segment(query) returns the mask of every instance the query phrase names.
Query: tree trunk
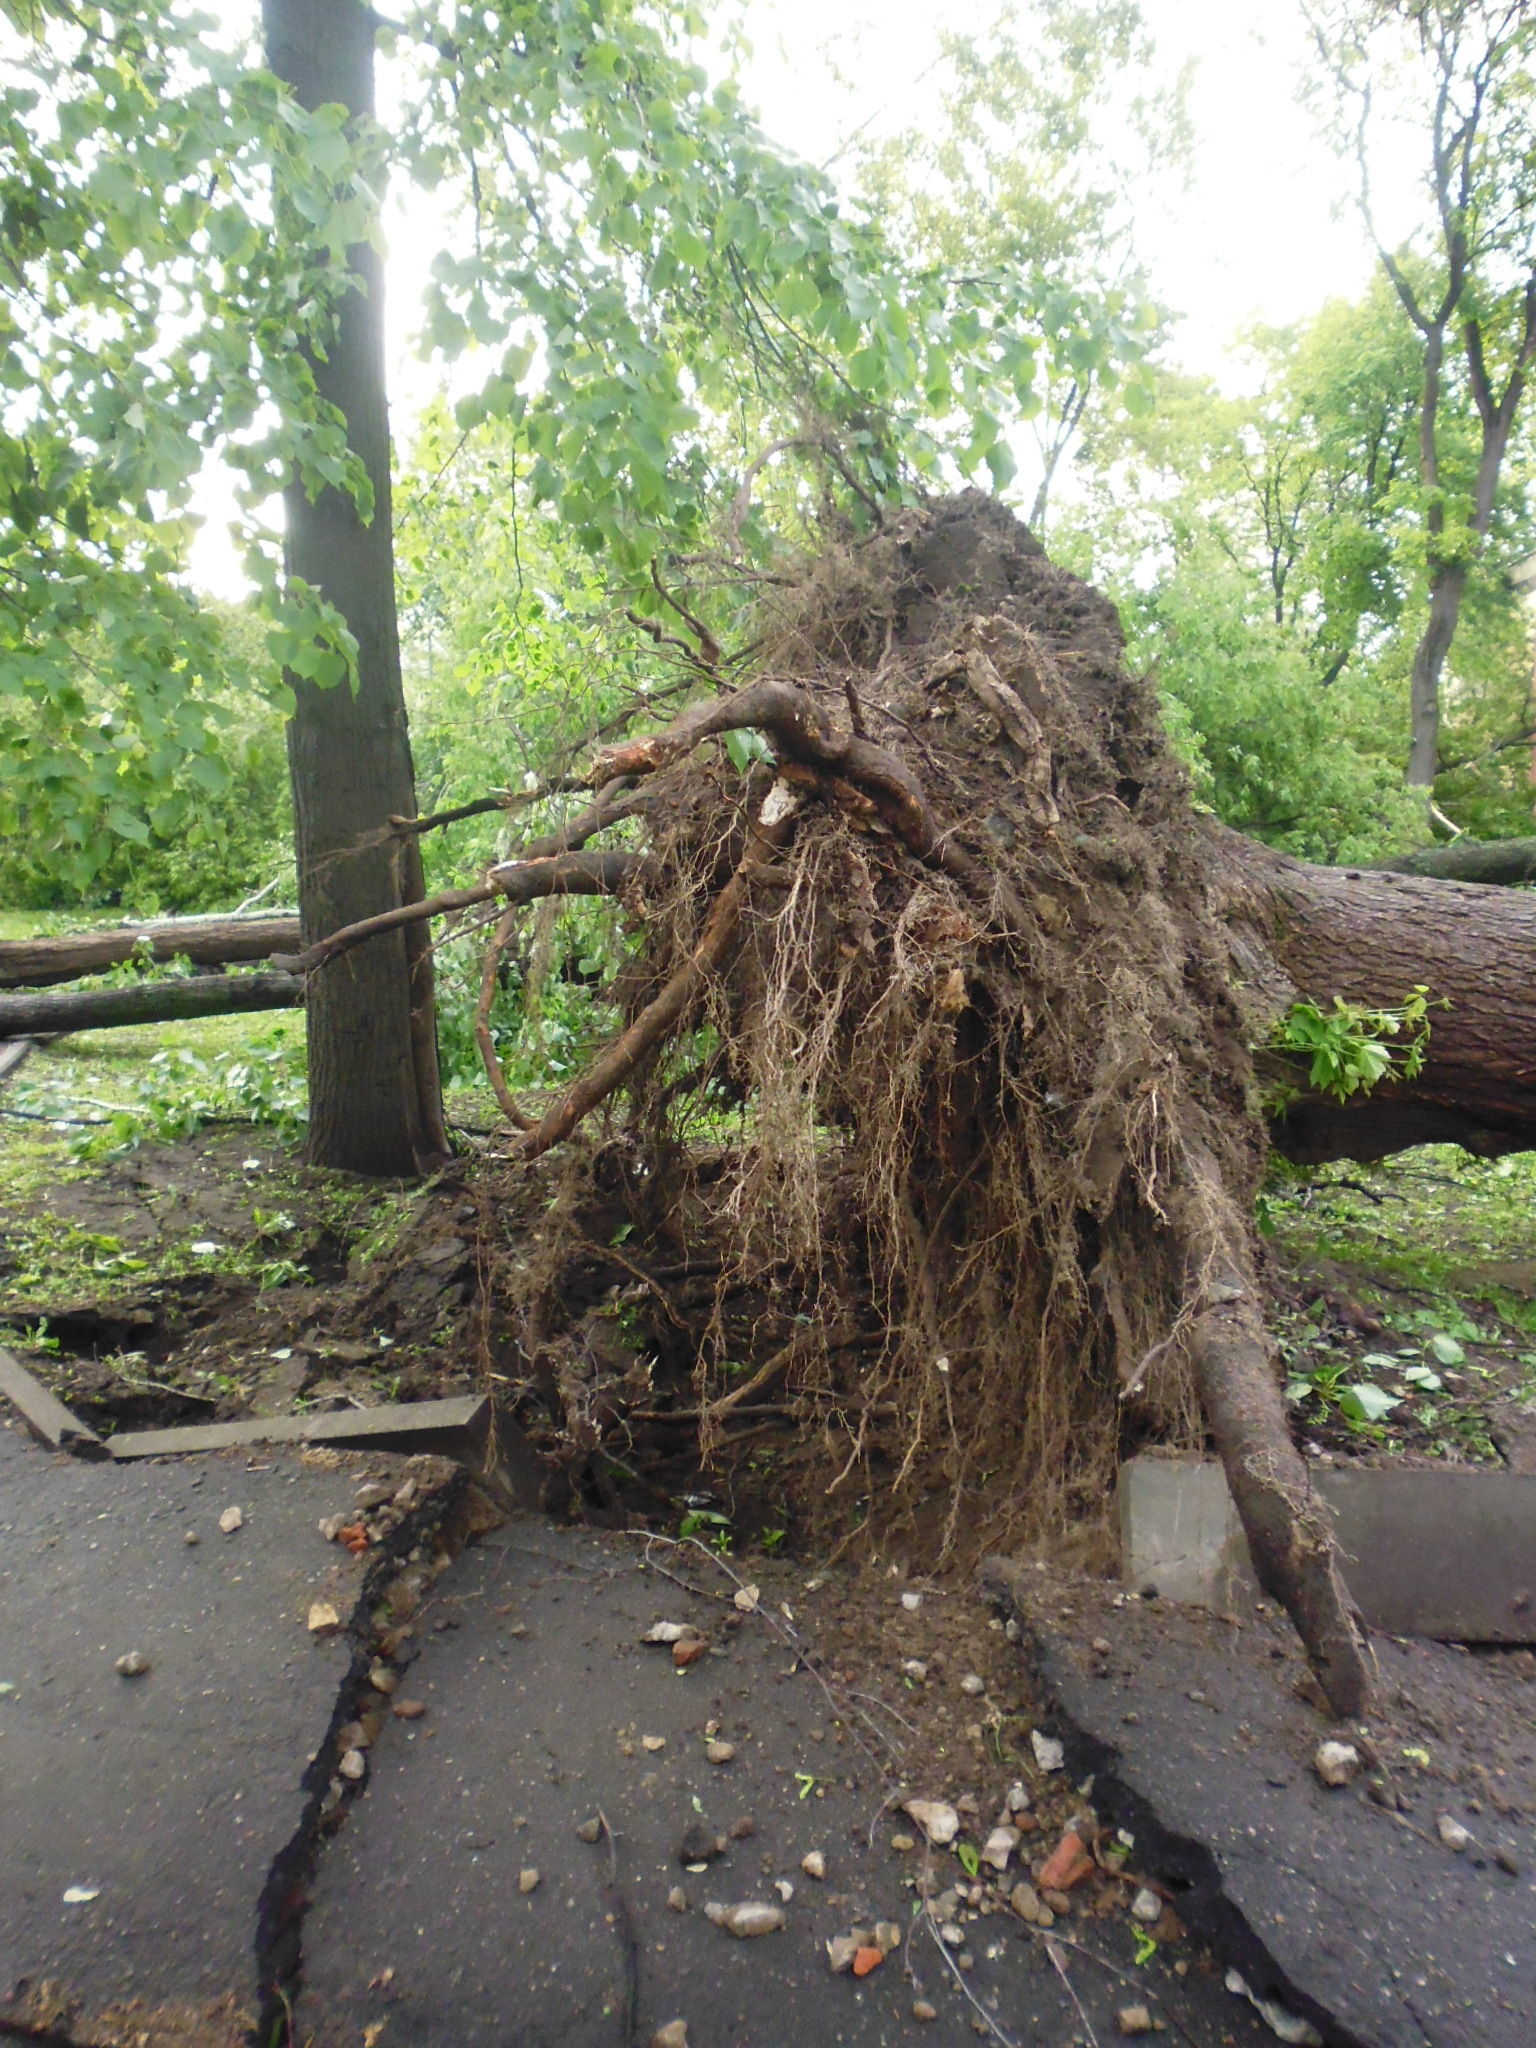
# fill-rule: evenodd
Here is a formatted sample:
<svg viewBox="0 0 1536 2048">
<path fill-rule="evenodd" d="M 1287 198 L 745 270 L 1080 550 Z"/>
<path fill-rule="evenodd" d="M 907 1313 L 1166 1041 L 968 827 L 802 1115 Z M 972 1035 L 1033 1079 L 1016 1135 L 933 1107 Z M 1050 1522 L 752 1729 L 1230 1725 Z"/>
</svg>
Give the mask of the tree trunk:
<svg viewBox="0 0 1536 2048">
<path fill-rule="evenodd" d="M 302 931 L 308 945 L 344 924 L 391 909 L 420 891 L 420 844 L 388 836 L 390 817 L 416 815 L 413 769 L 402 686 L 393 576 L 390 459 L 385 382 L 381 261 L 366 243 L 348 253 L 360 287 L 344 296 L 325 360 L 314 363 L 318 391 L 345 417 L 350 445 L 365 466 L 375 494 L 372 520 L 365 526 L 350 495 L 328 488 L 312 503 L 297 480 L 285 491 L 287 572 L 312 584 L 341 612 L 358 643 L 358 687 L 324 689 L 290 675 L 296 705 L 288 734 Z M 379 1175 L 407 1176 L 446 1158 L 433 1023 L 431 960 L 423 945 L 397 932 L 373 939 L 334 971 L 313 978 L 306 1003 L 310 1102 L 308 1157 L 315 1164 Z M 307 108 L 339 102 L 355 113 L 373 114 L 373 15 L 359 0 L 262 0 L 268 63 Z"/>
<path fill-rule="evenodd" d="M 203 966 L 265 959 L 274 952 L 294 949 L 301 931 L 298 918 L 271 915 L 263 917 L 211 918 L 155 921 L 78 934 L 0 943 L 0 987 L 45 986 L 97 973 L 130 960 L 147 946 L 150 957 L 158 962 L 183 957 Z"/>
<path fill-rule="evenodd" d="M 1381 871 L 1481 884 L 1522 885 L 1536 883 L 1536 837 L 1487 842 L 1461 837 L 1451 843 L 1431 846 L 1375 864 Z"/>
<path fill-rule="evenodd" d="M 1429 618 L 1414 655 L 1410 686 L 1411 740 L 1407 782 L 1412 787 L 1432 787 L 1437 772 L 1441 674 L 1457 627 L 1467 576 L 1465 564 L 1455 563 L 1438 567 L 1432 575 Z"/>
<path fill-rule="evenodd" d="M 1341 1104 L 1306 1094 L 1271 1125 L 1272 1140 L 1286 1156 L 1305 1163 L 1345 1157 L 1369 1161 L 1421 1143 L 1456 1142 L 1485 1157 L 1536 1146 L 1536 895 L 1522 891 L 1364 870 L 1312 866 L 1275 853 L 1217 827 L 1226 915 L 1250 986 L 1276 1015 L 1299 996 L 1327 1006 L 1335 995 L 1365 1007 L 1396 1007 L 1419 984 L 1451 1007 L 1434 1011 L 1423 1073 L 1414 1083 L 1387 1083 Z"/>
<path fill-rule="evenodd" d="M 233 976 L 215 974 L 150 981 L 131 987 L 98 990 L 0 994 L 0 1040 L 20 1039 L 295 1007 L 304 1001 L 305 984 L 300 977 L 278 973 Z"/>
</svg>

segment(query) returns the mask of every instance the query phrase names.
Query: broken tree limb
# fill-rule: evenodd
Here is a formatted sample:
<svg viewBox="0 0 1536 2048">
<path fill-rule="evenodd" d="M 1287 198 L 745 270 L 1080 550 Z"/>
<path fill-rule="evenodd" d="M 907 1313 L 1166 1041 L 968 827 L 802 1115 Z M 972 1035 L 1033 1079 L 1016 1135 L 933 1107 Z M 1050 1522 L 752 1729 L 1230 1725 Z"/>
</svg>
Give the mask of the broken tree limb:
<svg viewBox="0 0 1536 2048">
<path fill-rule="evenodd" d="M 637 856 L 615 852 L 565 854 L 554 858 L 524 860 L 494 868 L 485 882 L 410 903 L 339 929 L 297 955 L 274 956 L 272 964 L 297 975 L 306 975 L 366 940 L 409 924 L 504 897 L 510 904 L 524 904 L 545 896 L 616 893 L 637 862 Z"/>
<path fill-rule="evenodd" d="M 1451 843 L 1423 848 L 1374 865 L 1378 871 L 1486 885 L 1514 886 L 1536 884 L 1536 837 L 1486 842 L 1463 837 Z"/>
<path fill-rule="evenodd" d="M 304 982 L 292 974 L 273 973 L 242 975 L 206 975 L 150 981 L 124 988 L 64 992 L 0 994 L 0 1038 L 36 1037 L 296 1007 L 304 1001 Z"/>
<path fill-rule="evenodd" d="M 1289 1435 L 1274 1347 L 1266 1333 L 1247 1240 L 1216 1160 L 1200 1139 L 1185 1136 L 1181 1182 L 1172 1200 L 1172 1217 L 1185 1245 L 1190 1284 L 1196 1297 L 1188 1341 L 1201 1402 L 1225 1470 L 1260 1585 L 1289 1612 L 1331 1706 L 1342 1719 L 1362 1714 L 1370 1691 L 1365 1652 L 1328 1514 L 1312 1487 L 1309 1471 Z"/>
<path fill-rule="evenodd" d="M 0 943 L 0 988 L 39 987 L 66 982 L 124 964 L 147 949 L 151 958 L 164 962 L 181 956 L 203 966 L 263 960 L 280 948 L 298 943 L 299 918 L 266 913 L 260 915 L 158 920 L 83 933 Z"/>
</svg>

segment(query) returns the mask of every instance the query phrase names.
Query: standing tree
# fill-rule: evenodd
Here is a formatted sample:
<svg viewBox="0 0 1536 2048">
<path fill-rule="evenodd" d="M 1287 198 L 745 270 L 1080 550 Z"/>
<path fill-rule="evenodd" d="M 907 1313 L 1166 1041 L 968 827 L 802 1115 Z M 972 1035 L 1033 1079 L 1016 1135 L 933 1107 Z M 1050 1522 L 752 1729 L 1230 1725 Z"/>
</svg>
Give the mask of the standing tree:
<svg viewBox="0 0 1536 2048">
<path fill-rule="evenodd" d="M 331 331 L 310 346 L 316 394 L 341 427 L 366 479 L 355 491 L 294 476 L 285 487 L 287 572 L 334 607 L 356 644 L 352 686 L 324 687 L 318 679 L 293 674 L 289 739 L 300 906 L 306 941 L 422 894 L 420 840 L 391 832 L 391 818 L 415 817 L 416 803 L 397 626 L 385 364 L 382 262 L 371 223 L 346 254 L 354 289 L 338 297 Z M 374 1174 L 404 1176 L 449 1156 L 439 1085 L 432 962 L 421 925 L 375 940 L 358 954 L 352 973 L 318 978 L 306 1004 L 310 1114 L 308 1156 L 316 1164 Z M 268 64 L 306 110 L 335 105 L 370 123 L 374 113 L 374 16 L 363 0 L 262 0 Z"/>
<path fill-rule="evenodd" d="M 1328 121 L 1338 146 L 1355 164 L 1358 205 L 1377 253 L 1421 341 L 1418 452 L 1429 610 L 1413 661 L 1408 783 L 1429 790 L 1437 776 L 1442 679 L 1470 576 L 1489 533 L 1500 476 L 1536 349 L 1536 22 L 1524 0 L 1329 0 L 1306 9 L 1329 93 Z M 1378 215 L 1379 160 L 1384 132 L 1411 120 L 1428 144 L 1428 221 L 1396 247 L 1388 246 Z M 1482 428 L 1471 476 L 1450 475 L 1442 436 L 1446 386 L 1461 375 Z"/>
</svg>

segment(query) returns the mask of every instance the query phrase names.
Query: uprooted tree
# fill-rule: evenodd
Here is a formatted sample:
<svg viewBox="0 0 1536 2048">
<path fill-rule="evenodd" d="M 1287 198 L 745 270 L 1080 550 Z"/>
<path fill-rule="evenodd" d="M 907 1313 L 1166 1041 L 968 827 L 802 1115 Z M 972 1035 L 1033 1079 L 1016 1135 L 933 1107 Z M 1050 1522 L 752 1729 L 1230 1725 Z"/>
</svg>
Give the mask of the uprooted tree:
<svg viewBox="0 0 1536 2048">
<path fill-rule="evenodd" d="M 730 681 L 707 634 L 692 653 L 702 692 L 669 727 L 607 746 L 573 780 L 593 801 L 474 888 L 390 919 L 507 899 L 486 962 L 486 994 L 525 904 L 552 893 L 612 893 L 632 930 L 621 1033 L 539 1118 L 523 1113 L 483 1038 L 498 1099 L 521 1132 L 507 1206 L 550 1170 L 530 1164 L 580 1133 L 536 1198 L 535 1253 L 507 1267 L 524 1387 L 596 1471 L 623 1469 L 646 1430 L 695 1430 L 706 1458 L 729 1450 L 773 1404 L 805 1420 L 831 1463 L 825 1496 L 874 1522 L 927 1524 L 944 1544 L 1024 1537 L 1100 1511 L 1118 1456 L 1138 1443 L 1216 1440 L 1263 1585 L 1288 1608 L 1336 1711 L 1361 1711 L 1368 1658 L 1324 1516 L 1286 1426 L 1249 1219 L 1271 1141 L 1306 1159 L 1376 1155 L 1436 1137 L 1492 1153 L 1536 1142 L 1536 905 L 1525 894 L 1386 874 L 1309 868 L 1238 839 L 1195 814 L 1148 684 L 1126 672 L 1117 616 L 994 501 L 970 492 L 836 545 L 761 596 L 751 668 Z M 1422 1073 L 1340 1103 L 1275 1081 L 1285 1057 L 1252 1052 L 1298 995 L 1388 1006 L 1422 983 L 1441 1001 Z M 601 1304 L 619 1286 L 651 1318 L 649 1343 L 615 1344 Z M 374 919 L 289 962 L 312 973 L 381 925 Z"/>
</svg>

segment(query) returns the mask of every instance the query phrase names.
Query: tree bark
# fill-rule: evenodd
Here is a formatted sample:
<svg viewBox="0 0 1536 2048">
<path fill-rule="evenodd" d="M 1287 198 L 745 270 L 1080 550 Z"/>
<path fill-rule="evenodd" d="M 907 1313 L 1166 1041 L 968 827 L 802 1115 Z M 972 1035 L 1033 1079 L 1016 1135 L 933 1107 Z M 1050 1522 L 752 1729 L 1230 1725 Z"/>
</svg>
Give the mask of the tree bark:
<svg viewBox="0 0 1536 2048">
<path fill-rule="evenodd" d="M 1536 883 L 1536 837 L 1486 842 L 1463 837 L 1449 843 L 1426 847 L 1373 865 L 1380 871 L 1488 885 L 1516 886 Z"/>
<path fill-rule="evenodd" d="M 130 960 L 147 945 L 151 957 L 158 962 L 183 957 L 202 965 L 252 961 L 296 947 L 300 937 L 299 920 L 291 916 L 165 920 L 76 934 L 0 943 L 0 987 L 46 986 L 97 973 Z"/>
<path fill-rule="evenodd" d="M 208 975 L 150 981 L 131 987 L 98 990 L 0 994 L 0 1040 L 25 1039 L 83 1031 L 168 1022 L 298 1006 L 304 1001 L 305 984 L 301 977 L 277 973 L 234 976 Z"/>
<path fill-rule="evenodd" d="M 394 816 L 415 817 L 417 807 L 401 674 L 393 572 L 389 437 L 385 383 L 382 265 L 376 249 L 365 243 L 348 252 L 358 288 L 344 296 L 325 359 L 313 363 L 318 390 L 345 418 L 350 445 L 365 467 L 375 493 L 372 520 L 365 526 L 350 495 L 328 487 L 312 503 L 297 480 L 285 490 L 287 572 L 317 587 L 344 617 L 358 644 L 358 687 L 324 689 L 290 675 L 296 705 L 288 735 L 303 942 L 310 945 L 338 927 L 394 908 L 421 890 L 419 844 L 381 832 Z M 432 966 L 423 935 L 396 931 L 372 940 L 311 985 L 306 1005 L 310 1104 L 308 1158 L 317 1164 L 377 1175 L 406 1176 L 446 1159 L 432 1007 Z M 307 108 L 340 102 L 357 115 L 374 112 L 373 14 L 358 0 L 262 0 L 268 64 Z"/>
<path fill-rule="evenodd" d="M 1451 1007 L 1434 1011 L 1423 1074 L 1413 1083 L 1385 1083 L 1342 1104 L 1306 1094 L 1271 1124 L 1271 1139 L 1286 1156 L 1301 1162 L 1378 1158 L 1420 1143 L 1455 1142 L 1484 1157 L 1536 1146 L 1536 895 L 1522 891 L 1367 870 L 1318 867 L 1290 859 L 1217 827 L 1227 926 L 1234 939 L 1240 977 L 1276 1016 L 1300 996 L 1326 1007 L 1336 995 L 1361 1007 L 1394 1008 L 1419 984 Z"/>
</svg>

